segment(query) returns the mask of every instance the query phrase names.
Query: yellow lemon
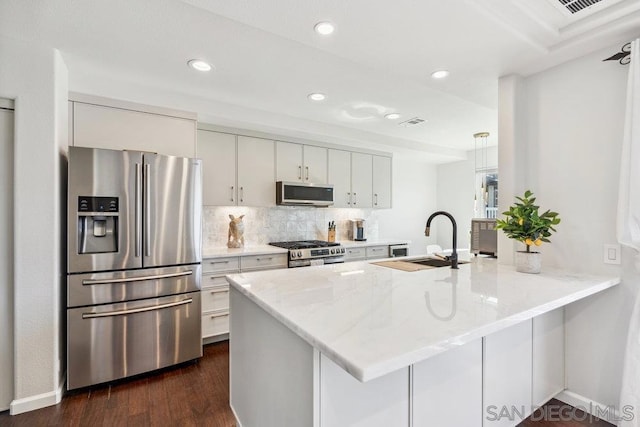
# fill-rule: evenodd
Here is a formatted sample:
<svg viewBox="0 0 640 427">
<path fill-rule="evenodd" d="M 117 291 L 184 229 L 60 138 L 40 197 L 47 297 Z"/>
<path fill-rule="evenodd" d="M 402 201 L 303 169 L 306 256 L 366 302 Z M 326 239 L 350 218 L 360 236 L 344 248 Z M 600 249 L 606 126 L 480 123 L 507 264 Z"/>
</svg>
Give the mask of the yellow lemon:
<svg viewBox="0 0 640 427">
<path fill-rule="evenodd" d="M 534 244 L 534 243 L 530 238 L 526 238 L 524 242 L 527 246 L 530 246 Z"/>
<path fill-rule="evenodd" d="M 534 241 L 534 243 L 536 246 L 540 246 L 542 244 L 542 240 L 540 239 L 538 239 Z"/>
<path fill-rule="evenodd" d="M 518 222 L 520 224 L 518 225 L 523 225 L 524 221 L 521 217 Z"/>
</svg>

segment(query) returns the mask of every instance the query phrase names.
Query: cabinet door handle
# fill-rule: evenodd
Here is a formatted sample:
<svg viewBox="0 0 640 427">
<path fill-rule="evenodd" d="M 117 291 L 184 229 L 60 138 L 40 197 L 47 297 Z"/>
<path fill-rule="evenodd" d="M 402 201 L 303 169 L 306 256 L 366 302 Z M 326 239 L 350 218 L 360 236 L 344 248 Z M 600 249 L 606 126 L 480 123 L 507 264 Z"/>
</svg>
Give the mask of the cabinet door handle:
<svg viewBox="0 0 640 427">
<path fill-rule="evenodd" d="M 298 179 L 301 180 L 302 180 L 302 167 L 300 164 L 298 167 L 299 171 L 298 172 Z"/>
<path fill-rule="evenodd" d="M 229 187 L 231 188 L 231 197 L 230 201 L 233 202 L 234 202 L 234 186 Z"/>
<path fill-rule="evenodd" d="M 243 200 L 244 192 L 243 186 L 241 186 L 240 189 L 240 202 L 241 202 L 245 201 Z"/>
<path fill-rule="evenodd" d="M 305 167 L 306 171 L 306 179 L 308 182 L 309 178 L 309 167 L 307 166 Z"/>
<path fill-rule="evenodd" d="M 229 316 L 229 313 L 221 313 L 217 314 L 213 314 L 209 317 L 212 319 L 219 317 L 224 317 Z"/>
<path fill-rule="evenodd" d="M 351 205 L 351 194 L 349 191 L 347 194 L 347 204 L 350 205 Z"/>
<path fill-rule="evenodd" d="M 377 193 L 374 193 L 374 205 L 376 205 L 377 207 L 378 203 L 378 197 Z"/>
<path fill-rule="evenodd" d="M 353 194 L 354 198 L 353 204 L 356 205 L 357 203 L 357 193 L 354 192 Z"/>
<path fill-rule="evenodd" d="M 229 291 L 229 289 L 226 289 L 222 290 L 214 290 L 210 291 L 211 294 L 226 293 L 230 292 Z"/>
</svg>

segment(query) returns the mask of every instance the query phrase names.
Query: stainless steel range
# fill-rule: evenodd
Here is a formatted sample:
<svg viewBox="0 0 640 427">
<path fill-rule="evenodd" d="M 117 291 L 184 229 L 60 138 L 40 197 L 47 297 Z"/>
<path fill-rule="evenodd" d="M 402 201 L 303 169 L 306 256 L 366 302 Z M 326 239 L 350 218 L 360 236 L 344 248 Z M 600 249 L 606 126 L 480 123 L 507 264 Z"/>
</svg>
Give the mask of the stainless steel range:
<svg viewBox="0 0 640 427">
<path fill-rule="evenodd" d="M 340 263 L 344 262 L 345 248 L 338 243 L 318 240 L 309 240 L 307 241 L 275 242 L 269 243 L 270 245 L 284 248 L 289 250 L 289 256 L 288 267 L 299 267 L 317 265 Z"/>
</svg>

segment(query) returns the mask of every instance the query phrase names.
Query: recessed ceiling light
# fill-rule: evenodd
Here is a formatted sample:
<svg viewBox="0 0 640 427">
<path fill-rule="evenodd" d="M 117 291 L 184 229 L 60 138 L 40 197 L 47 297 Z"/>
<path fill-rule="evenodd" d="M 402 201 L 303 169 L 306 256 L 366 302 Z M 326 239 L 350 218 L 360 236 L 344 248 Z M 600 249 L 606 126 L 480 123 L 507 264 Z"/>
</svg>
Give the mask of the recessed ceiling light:
<svg viewBox="0 0 640 427">
<path fill-rule="evenodd" d="M 449 75 L 449 71 L 445 70 L 440 70 L 433 72 L 431 75 L 432 78 L 437 79 L 441 79 L 446 77 Z"/>
<path fill-rule="evenodd" d="M 399 119 L 402 116 L 398 113 L 389 113 L 384 116 L 386 119 L 393 120 Z"/>
<path fill-rule="evenodd" d="M 192 68 L 196 70 L 204 72 L 209 71 L 213 68 L 210 64 L 203 60 L 197 59 L 192 59 L 188 61 L 188 65 Z"/>
<path fill-rule="evenodd" d="M 325 22 L 320 22 L 315 25 L 314 29 L 318 34 L 323 35 L 329 35 L 333 33 L 335 29 L 335 27 L 331 22 L 323 21 Z"/>
<path fill-rule="evenodd" d="M 322 101 L 326 99 L 326 95 L 322 93 L 312 93 L 308 95 L 308 98 L 313 101 Z"/>
</svg>

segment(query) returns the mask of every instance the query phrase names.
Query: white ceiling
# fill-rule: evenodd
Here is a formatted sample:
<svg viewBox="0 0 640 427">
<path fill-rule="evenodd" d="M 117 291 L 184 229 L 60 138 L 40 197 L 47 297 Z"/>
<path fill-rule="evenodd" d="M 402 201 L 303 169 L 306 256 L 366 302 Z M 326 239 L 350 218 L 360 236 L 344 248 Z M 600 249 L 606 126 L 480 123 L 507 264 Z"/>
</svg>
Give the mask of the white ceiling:
<svg viewBox="0 0 640 427">
<path fill-rule="evenodd" d="M 640 34 L 640 0 L 606 0 L 572 17 L 548 0 L 235 0 L 33 0 L 1 0 L 0 5 L 0 35 L 59 48 L 70 71 L 70 90 L 197 111 L 204 121 L 330 140 L 351 140 L 377 148 L 416 150 L 438 162 L 462 158 L 474 144 L 472 133 L 490 131 L 489 144 L 497 143 L 497 77 L 511 73 L 530 74 L 593 51 L 623 43 Z M 209 74 L 199 74 L 185 65 L 190 58 L 205 58 L 217 68 Z M 314 23 L 329 19 L 338 27 L 333 35 L 324 38 L 313 32 Z M 398 122 L 418 115 L 428 122 L 412 127 L 399 127 Z M 444 68 L 452 73 L 446 80 L 436 81 L 428 77 L 432 71 Z M 322 103 L 310 103 L 306 95 L 312 92 L 325 92 L 328 99 Z M 400 112 L 403 118 L 392 122 L 382 117 L 389 112 Z"/>
</svg>

